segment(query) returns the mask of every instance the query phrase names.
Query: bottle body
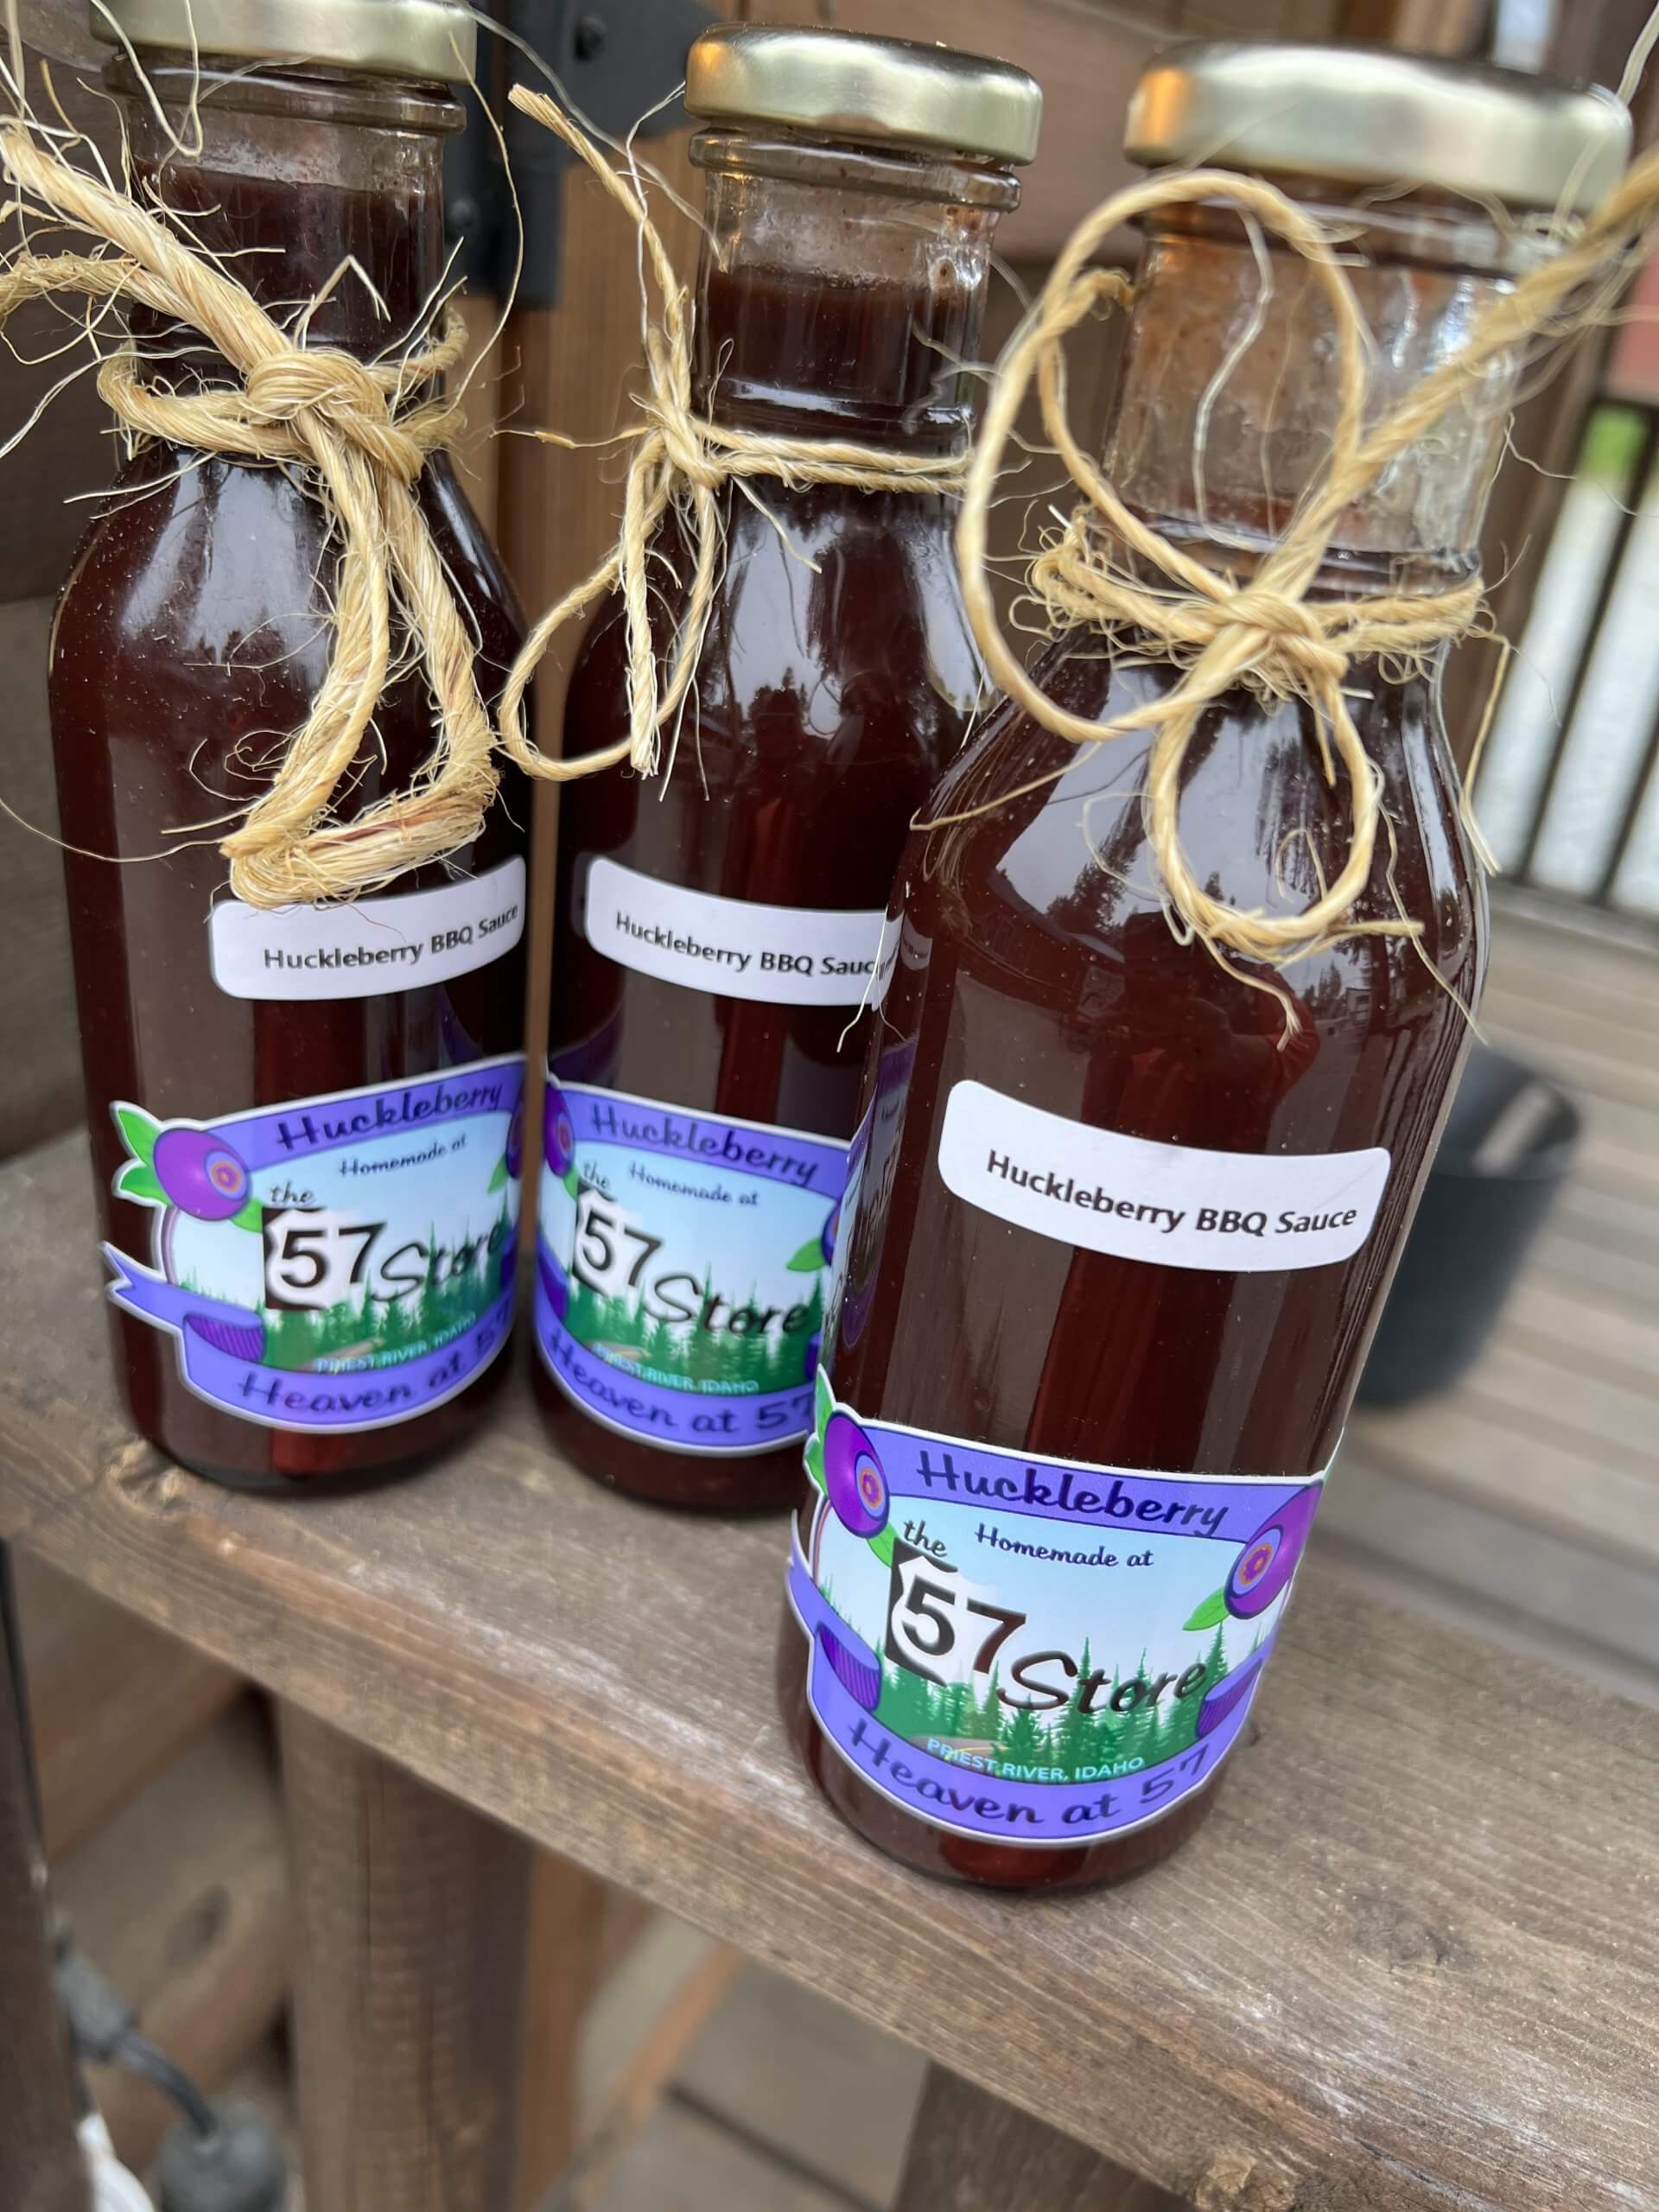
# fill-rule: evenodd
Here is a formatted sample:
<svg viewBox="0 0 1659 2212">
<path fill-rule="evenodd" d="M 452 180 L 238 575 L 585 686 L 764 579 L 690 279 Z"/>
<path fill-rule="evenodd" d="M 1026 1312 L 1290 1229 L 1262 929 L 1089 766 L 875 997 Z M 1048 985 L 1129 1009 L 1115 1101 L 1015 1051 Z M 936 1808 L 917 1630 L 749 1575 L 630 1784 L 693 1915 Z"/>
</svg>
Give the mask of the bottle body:
<svg viewBox="0 0 1659 2212">
<path fill-rule="evenodd" d="M 722 496 L 723 566 L 671 772 L 655 785 L 623 774 L 580 779 L 563 794 L 537 1313 L 537 1392 L 553 1433 L 579 1467 L 661 1503 L 729 1510 L 783 1505 L 794 1497 L 812 1384 L 887 898 L 909 821 L 961 738 L 979 692 L 979 671 L 950 559 L 950 507 L 938 493 L 767 480 Z M 847 159 L 905 184 L 874 229 L 904 240 L 905 268 L 856 284 L 812 258 L 793 265 L 777 232 L 779 181 L 747 145 L 718 151 L 698 327 L 702 387 L 723 420 L 788 434 L 947 447 L 963 431 L 962 402 L 940 388 L 941 344 L 963 359 L 979 316 L 989 221 L 979 209 L 960 211 L 966 245 L 944 272 L 918 258 L 917 194 L 936 188 L 938 166 Z M 568 753 L 606 744 L 627 728 L 626 631 L 615 605 L 601 611 L 575 669 L 566 712 Z M 658 547 L 670 612 L 690 552 L 671 523 Z M 776 161 L 812 168 L 811 149 L 789 148 Z M 813 176 L 814 206 L 840 205 Z"/>
<path fill-rule="evenodd" d="M 1306 1026 L 1282 1045 L 1281 1006 L 1173 937 L 1155 899 L 1123 893 L 1141 856 L 1134 739 L 1083 764 L 1051 757 L 1059 741 L 994 725 L 940 796 L 944 813 L 1065 767 L 1053 788 L 957 831 L 918 832 L 901 869 L 903 937 L 864 1090 L 872 1124 L 830 1338 L 818 1448 L 828 1486 L 807 1486 L 782 1642 L 785 1709 L 810 1772 L 861 1834 L 929 1871 L 1018 1887 L 1078 1885 L 1119 1876 L 1173 1847 L 1203 1816 L 1276 1625 L 1465 1045 L 1482 955 L 1481 907 L 1458 823 L 1449 763 L 1421 687 L 1397 704 L 1404 727 L 1365 731 L 1402 818 L 1401 893 L 1437 921 L 1423 947 L 1366 937 L 1284 972 Z M 1230 887 L 1249 881 L 1252 850 L 1264 899 L 1292 820 L 1330 851 L 1341 818 L 1315 771 L 1266 823 L 1240 795 L 1231 746 L 1273 744 L 1261 707 L 1241 698 L 1193 771 L 1182 813 L 1190 836 L 1225 853 Z M 836 1510 L 838 1421 L 855 1422 L 890 1497 L 877 1529 Z M 868 1718 L 841 1703 L 823 1637 L 876 1655 Z M 1085 813 L 1113 872 L 1052 869 Z M 937 1789 L 969 1804 L 971 1827 L 933 1821 Z M 1142 680 L 1130 674 L 1103 708 L 1121 711 Z M 1252 1575 L 1257 1540 L 1274 1554 Z"/>
<path fill-rule="evenodd" d="M 259 796 L 284 734 L 303 721 L 328 664 L 331 547 L 323 513 L 289 472 L 150 445 L 130 460 L 79 550 L 54 626 L 50 699 L 64 838 L 68 894 L 94 1166 L 111 1287 L 116 1364 L 137 1426 L 182 1463 L 226 1481 L 283 1488 L 366 1478 L 417 1462 L 466 1432 L 498 1383 L 511 1324 L 522 1129 L 524 806 L 499 805 L 472 848 L 357 903 L 264 914 L 229 898 L 214 828 L 178 836 Z M 200 159 L 161 168 L 168 197 L 245 254 L 266 298 L 306 299 L 352 254 L 383 295 L 384 310 L 347 278 L 312 317 L 312 339 L 368 353 L 416 327 L 442 252 L 436 135 L 454 111 L 435 95 L 263 74 L 202 109 L 210 120 Z M 416 496 L 480 639 L 486 683 L 503 682 L 522 630 L 505 575 L 442 454 L 425 468 Z M 434 726 L 417 671 L 387 689 L 358 763 L 348 808 L 406 784 L 431 747 Z M 181 376 L 213 377 L 186 355 Z"/>
<path fill-rule="evenodd" d="M 723 1508 L 787 1504 L 795 1496 L 847 1145 L 856 1121 L 859 1073 L 885 908 L 908 823 L 964 728 L 978 673 L 964 620 L 948 590 L 947 518 L 912 495 L 817 493 L 778 499 L 794 553 L 744 500 L 733 512 L 728 558 L 744 563 L 741 601 L 716 606 L 696 732 L 662 793 L 620 775 L 570 786 L 561 807 L 559 925 L 550 1035 L 550 1082 L 571 1113 L 575 1154 L 550 1140 L 542 1204 L 543 1249 L 560 1273 L 539 1287 L 537 1394 L 563 1447 L 588 1471 L 659 1502 Z M 614 728 L 622 680 L 620 624 L 612 616 L 586 649 L 569 696 L 572 742 L 599 742 Z M 673 980 L 634 962 L 673 960 L 676 938 L 709 979 Z M 643 1311 L 652 1336 L 641 1346 L 623 1338 L 631 1314 Z M 765 1148 L 764 1173 L 754 1174 L 735 1155 Z M 664 1238 L 630 1282 L 645 1238 Z M 813 602 L 834 594 L 834 629 Z M 618 959 L 594 942 L 607 923 Z M 756 995 L 722 993 L 721 974 Z M 764 1350 L 758 1374 L 741 1363 Z"/>
<path fill-rule="evenodd" d="M 1170 922 L 1146 824 L 1150 738 L 1134 731 L 1077 748 L 1005 704 L 947 778 L 900 864 L 893 971 L 869 1058 L 779 1654 L 785 1719 L 817 1784 L 861 1835 L 927 1872 L 1011 1888 L 1068 1889 L 1122 1877 L 1174 1848 L 1207 1814 L 1270 1656 L 1370 1340 L 1467 1046 L 1484 965 L 1484 902 L 1461 820 L 1433 659 L 1409 668 L 1357 662 L 1344 683 L 1388 819 L 1348 934 L 1274 969 L 1213 954 Z M 1152 528 L 1213 567 L 1248 575 L 1330 448 L 1321 308 L 1286 256 L 1274 263 L 1275 315 L 1262 317 L 1253 253 L 1223 213 L 1178 213 L 1148 244 L 1118 400 L 1112 479 Z M 1205 709 L 1180 771 L 1179 831 L 1197 880 L 1239 910 L 1294 916 L 1338 876 L 1353 836 L 1347 788 L 1327 779 L 1312 708 L 1241 686 Z M 1463 580 L 1508 388 L 1478 393 L 1344 519 L 1315 588 L 1350 598 Z M 1451 345 L 1494 276 L 1469 270 L 1465 230 L 1437 261 L 1433 213 L 1408 209 L 1354 275 L 1382 359 L 1378 407 Z M 1171 690 L 1179 674 L 1154 639 L 1062 635 L 1033 670 L 1051 697 L 1103 728 Z"/>
</svg>

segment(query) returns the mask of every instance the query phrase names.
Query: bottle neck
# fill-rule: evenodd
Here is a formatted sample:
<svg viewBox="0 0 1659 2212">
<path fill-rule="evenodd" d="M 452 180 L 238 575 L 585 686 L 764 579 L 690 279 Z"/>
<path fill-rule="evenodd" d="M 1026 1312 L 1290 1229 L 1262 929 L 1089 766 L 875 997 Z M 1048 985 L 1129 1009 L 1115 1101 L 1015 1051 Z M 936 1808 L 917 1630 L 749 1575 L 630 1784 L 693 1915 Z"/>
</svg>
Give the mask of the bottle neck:
<svg viewBox="0 0 1659 2212">
<path fill-rule="evenodd" d="M 694 148 L 707 172 L 706 223 L 698 283 L 695 341 L 696 403 L 721 423 L 749 430 L 944 450 L 965 441 L 972 428 L 976 385 L 965 370 L 978 359 L 995 215 L 1018 197 L 1011 175 L 952 162 L 708 132 Z"/>
<path fill-rule="evenodd" d="M 1306 263 L 1290 250 L 1249 235 L 1236 213 L 1215 207 L 1160 217 L 1143 251 L 1108 453 L 1109 476 L 1126 504 L 1188 550 L 1243 577 L 1271 547 L 1328 466 L 1338 409 L 1335 327 L 1326 294 Z M 1375 423 L 1458 349 L 1485 303 L 1510 286 L 1525 249 L 1481 215 L 1403 204 L 1386 210 L 1325 209 L 1344 238 L 1344 265 L 1372 337 L 1366 423 Z M 1506 361 L 1483 378 L 1338 518 L 1319 587 L 1348 593 L 1404 588 L 1430 590 L 1474 572 L 1481 522 L 1503 447 L 1519 364 Z"/>
<path fill-rule="evenodd" d="M 393 356 L 427 332 L 444 272 L 442 143 L 461 123 L 461 111 L 439 89 L 299 66 L 241 75 L 172 57 L 145 55 L 145 69 L 168 123 L 165 128 L 125 62 L 112 63 L 107 75 L 124 98 L 138 188 L 182 218 L 193 238 L 241 283 L 256 301 L 303 343 L 340 347 L 365 359 Z M 168 333 L 155 317 L 133 315 L 134 335 L 165 352 Z"/>
</svg>

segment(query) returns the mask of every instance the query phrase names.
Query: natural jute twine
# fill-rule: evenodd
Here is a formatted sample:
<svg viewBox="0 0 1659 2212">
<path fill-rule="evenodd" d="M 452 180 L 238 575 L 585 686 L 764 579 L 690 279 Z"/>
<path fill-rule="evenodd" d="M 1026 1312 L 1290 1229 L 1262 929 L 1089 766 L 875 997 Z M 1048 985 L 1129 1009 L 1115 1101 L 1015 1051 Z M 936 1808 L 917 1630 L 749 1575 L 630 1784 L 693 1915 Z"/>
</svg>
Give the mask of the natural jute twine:
<svg viewBox="0 0 1659 2212">
<path fill-rule="evenodd" d="M 1600 311 L 1659 218 L 1659 152 L 1637 162 L 1559 255 L 1536 266 L 1479 314 L 1461 348 L 1366 432 L 1367 331 L 1353 291 L 1318 222 L 1270 185 L 1229 172 L 1206 169 L 1153 178 L 1110 197 L 1073 233 L 1041 295 L 999 362 L 980 437 L 971 458 L 957 540 L 973 629 L 995 681 L 1044 728 L 1077 744 L 1096 744 L 1141 728 L 1154 731 L 1142 799 L 1147 837 L 1173 920 L 1221 958 L 1284 965 L 1347 935 L 1421 935 L 1421 923 L 1405 916 L 1356 923 L 1352 912 L 1370 880 L 1382 812 L 1381 776 L 1357 732 L 1344 687 L 1351 663 L 1366 656 L 1419 660 L 1471 627 L 1483 601 L 1478 580 L 1442 593 L 1309 601 L 1308 596 L 1342 514 L 1450 409 L 1527 343 L 1579 327 Z M 1338 412 L 1328 463 L 1251 581 L 1242 585 L 1178 549 L 1132 513 L 1074 438 L 1066 418 L 1063 357 L 1065 338 L 1104 300 L 1125 296 L 1123 281 L 1087 266 L 1110 232 L 1154 209 L 1202 201 L 1232 202 L 1306 260 L 1331 303 L 1338 346 Z M 1351 835 L 1344 866 L 1299 914 L 1235 909 L 1200 884 L 1182 847 L 1179 816 L 1183 762 L 1206 707 L 1238 683 L 1311 703 L 1326 779 L 1334 785 L 1339 761 L 1351 792 Z M 1057 630 L 1079 624 L 1160 645 L 1183 671 L 1167 694 L 1105 724 L 1066 710 L 1032 680 L 998 622 L 988 575 L 987 521 L 1004 448 L 1034 375 L 1046 431 L 1084 498 L 1059 540 L 1033 563 L 1029 587 Z"/>
<path fill-rule="evenodd" d="M 464 336 L 458 315 L 448 317 L 441 342 L 387 366 L 370 366 L 338 350 L 302 346 L 252 300 L 244 286 L 132 199 L 72 166 L 18 121 L 0 131 L 0 162 L 19 197 L 13 212 L 56 218 L 114 251 L 38 257 L 26 240 L 0 264 L 0 324 L 24 302 L 53 293 L 138 303 L 200 334 L 240 380 L 234 388 L 176 392 L 147 378 L 143 360 L 130 345 L 103 363 L 99 389 L 120 421 L 138 435 L 246 461 L 300 465 L 327 513 L 339 546 L 330 662 L 305 722 L 289 736 L 273 783 L 222 842 L 233 892 L 252 906 L 268 908 L 361 892 L 472 842 L 497 791 L 493 730 L 476 684 L 475 645 L 412 492 L 428 455 L 453 435 L 459 417 L 443 403 L 404 400 L 460 359 Z M 384 695 L 400 630 L 417 645 L 433 696 L 436 726 L 433 751 L 409 787 L 340 821 L 333 810 Z"/>
<path fill-rule="evenodd" d="M 725 428 L 693 410 L 692 297 L 677 277 L 636 179 L 620 174 L 580 128 L 547 96 L 515 87 L 512 103 L 555 133 L 589 167 L 637 227 L 641 246 L 643 331 L 648 390 L 639 401 L 645 424 L 632 435 L 620 539 L 607 558 L 537 622 L 512 670 L 499 709 L 502 743 L 512 758 L 532 774 L 564 780 L 627 762 L 642 775 L 658 766 L 660 731 L 679 712 L 695 678 L 719 575 L 723 538 L 719 495 L 726 486 L 767 478 L 794 486 L 829 483 L 873 491 L 960 493 L 966 456 L 915 455 L 840 441 L 793 439 Z M 524 693 L 553 636 L 620 583 L 627 646 L 628 734 L 608 746 L 563 760 L 543 754 L 525 736 Z M 671 507 L 678 510 L 693 560 L 661 671 L 650 620 L 649 567 L 654 534 Z M 542 434 L 550 443 L 569 443 L 552 431 Z"/>
</svg>

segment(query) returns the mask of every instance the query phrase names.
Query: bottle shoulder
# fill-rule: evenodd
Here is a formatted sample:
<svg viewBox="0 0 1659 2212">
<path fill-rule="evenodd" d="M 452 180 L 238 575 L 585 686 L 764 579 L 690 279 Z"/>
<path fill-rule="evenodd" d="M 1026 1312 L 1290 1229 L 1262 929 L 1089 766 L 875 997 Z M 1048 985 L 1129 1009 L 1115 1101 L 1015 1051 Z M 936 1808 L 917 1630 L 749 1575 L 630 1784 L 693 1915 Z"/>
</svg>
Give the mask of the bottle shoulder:
<svg viewBox="0 0 1659 2212">
<path fill-rule="evenodd" d="M 1144 803 L 1154 738 L 1141 729 L 1110 734 L 1113 721 L 1170 690 L 1178 675 L 1167 664 L 1058 657 L 1036 671 L 1053 696 L 1103 726 L 1099 744 L 1072 744 L 1005 702 L 944 780 L 906 856 L 906 910 L 918 934 L 960 947 L 974 969 L 1013 994 L 1056 997 L 1078 1007 L 1112 1004 L 1131 991 L 1145 1009 L 1159 988 L 1179 999 L 1237 992 L 1276 1011 L 1280 1002 L 1226 973 L 1167 913 Z M 1356 921 L 1415 920 L 1417 938 L 1357 937 L 1255 977 L 1331 1010 L 1357 998 L 1417 1001 L 1422 992 L 1473 988 L 1481 903 L 1433 686 L 1426 682 L 1388 683 L 1372 671 L 1356 672 L 1351 707 L 1363 743 L 1380 773 L 1386 819 Z M 1239 909 L 1287 917 L 1304 911 L 1340 870 L 1351 841 L 1351 805 L 1344 779 L 1328 779 L 1313 710 L 1305 702 L 1264 699 L 1236 690 L 1201 717 L 1183 769 L 1179 830 L 1191 866 L 1208 892 Z"/>
<path fill-rule="evenodd" d="M 950 552 L 951 514 L 943 502 L 897 494 L 868 495 L 832 486 L 792 489 L 765 480 L 722 498 L 720 550 L 709 611 L 681 734 L 715 791 L 741 785 L 752 764 L 774 760 L 844 775 L 874 776 L 895 765 L 915 763 L 931 779 L 953 753 L 981 693 L 982 680 Z M 594 615 L 575 658 L 567 714 L 567 752 L 607 744 L 627 728 L 627 645 L 620 596 L 613 594 Z M 653 624 L 659 658 L 666 655 L 684 608 L 696 550 L 679 520 L 670 518 L 651 548 Z"/>
<path fill-rule="evenodd" d="M 331 593 L 334 556 L 322 510 L 289 473 L 149 447 L 123 470 L 85 537 L 57 606 L 49 651 L 48 698 L 65 820 L 83 825 L 65 833 L 99 851 L 111 849 L 111 815 L 124 839 L 146 850 L 185 824 L 229 818 L 267 789 L 287 737 L 306 721 L 327 676 L 335 642 Z M 416 491 L 447 574 L 480 645 L 482 686 L 493 696 L 522 640 L 522 619 L 487 538 L 441 455 Z M 394 662 L 372 723 L 337 798 L 346 817 L 407 784 L 432 751 L 435 715 L 425 671 L 402 652 L 394 632 Z M 480 868 L 526 847 L 528 813 L 517 771 L 503 772 L 505 804 L 492 808 L 478 838 L 453 861 Z M 216 883 L 224 868 L 209 837 L 180 852 L 175 869 Z M 447 880 L 442 862 L 420 868 L 404 887 L 427 887 Z"/>
<path fill-rule="evenodd" d="M 149 447 L 122 470 L 83 539 L 59 601 L 54 642 L 54 677 L 123 665 L 128 677 L 169 655 L 181 657 L 196 675 L 228 664 L 262 635 L 308 659 L 302 639 L 325 606 L 317 566 L 326 535 L 321 518 L 285 473 Z"/>
<path fill-rule="evenodd" d="M 302 716 L 325 676 L 333 648 L 332 549 L 326 513 L 289 472 L 149 447 L 124 468 L 84 537 L 58 602 L 51 647 L 54 703 L 93 726 L 109 717 L 176 711 L 191 702 L 264 714 L 279 728 Z M 425 472 L 416 493 L 449 577 L 479 637 L 486 664 L 505 672 L 523 639 L 524 620 L 493 548 L 467 500 L 447 456 L 438 455 Z M 418 719 L 429 732 L 430 711 L 413 684 L 395 686 L 385 703 L 392 720 Z"/>
<path fill-rule="evenodd" d="M 711 615 L 683 715 L 663 735 L 664 772 L 652 779 L 598 773 L 566 785 L 560 807 L 561 870 L 569 883 L 587 857 L 603 853 L 657 879 L 728 898 L 826 909 L 884 909 L 910 823 L 964 735 L 980 693 L 981 672 L 957 586 L 944 503 L 899 494 L 866 495 L 824 486 L 794 492 L 766 481 L 751 499 L 732 492 Z M 626 628 L 614 601 L 596 615 L 574 669 L 564 721 L 567 758 L 614 742 L 628 733 Z M 676 580 L 690 574 L 690 550 L 679 525 L 666 526 L 652 549 L 652 576 L 671 579 L 657 605 L 659 655 L 682 605 Z"/>
</svg>

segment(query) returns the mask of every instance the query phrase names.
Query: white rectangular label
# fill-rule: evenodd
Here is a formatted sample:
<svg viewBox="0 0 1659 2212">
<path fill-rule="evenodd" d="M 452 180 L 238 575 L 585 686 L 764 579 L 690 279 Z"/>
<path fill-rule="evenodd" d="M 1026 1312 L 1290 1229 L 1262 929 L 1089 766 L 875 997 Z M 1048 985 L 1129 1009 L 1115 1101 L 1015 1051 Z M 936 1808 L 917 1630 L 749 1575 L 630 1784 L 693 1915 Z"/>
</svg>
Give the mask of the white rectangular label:
<svg viewBox="0 0 1659 2212">
<path fill-rule="evenodd" d="M 1065 1243 L 1130 1259 L 1201 1269 L 1250 1272 L 1281 1271 L 1344 1261 L 1359 1249 L 1370 1231 L 1388 1179 L 1391 1155 L 1383 1148 L 1321 1154 L 1249 1154 L 1160 1143 L 1090 1127 L 1014 1099 L 975 1081 L 956 1084 L 948 1103 L 939 1145 L 938 1172 L 951 1192 L 977 1207 Z"/>
<path fill-rule="evenodd" d="M 878 910 L 832 910 L 792 907 L 724 898 L 663 882 L 602 856 L 588 863 L 583 916 L 584 931 L 594 949 L 625 966 L 662 980 L 728 997 L 779 1004 L 849 1006 L 878 1002 L 883 986 L 877 972 L 890 957 L 883 940 L 885 914 Z"/>
<path fill-rule="evenodd" d="M 214 982 L 227 995 L 244 999 L 312 1001 L 375 996 L 448 981 L 486 965 L 515 948 L 523 935 L 528 901 L 525 861 L 516 856 L 482 874 L 424 891 L 390 893 L 335 905 L 261 910 L 232 899 L 217 902 L 210 915 L 210 957 Z"/>
</svg>

